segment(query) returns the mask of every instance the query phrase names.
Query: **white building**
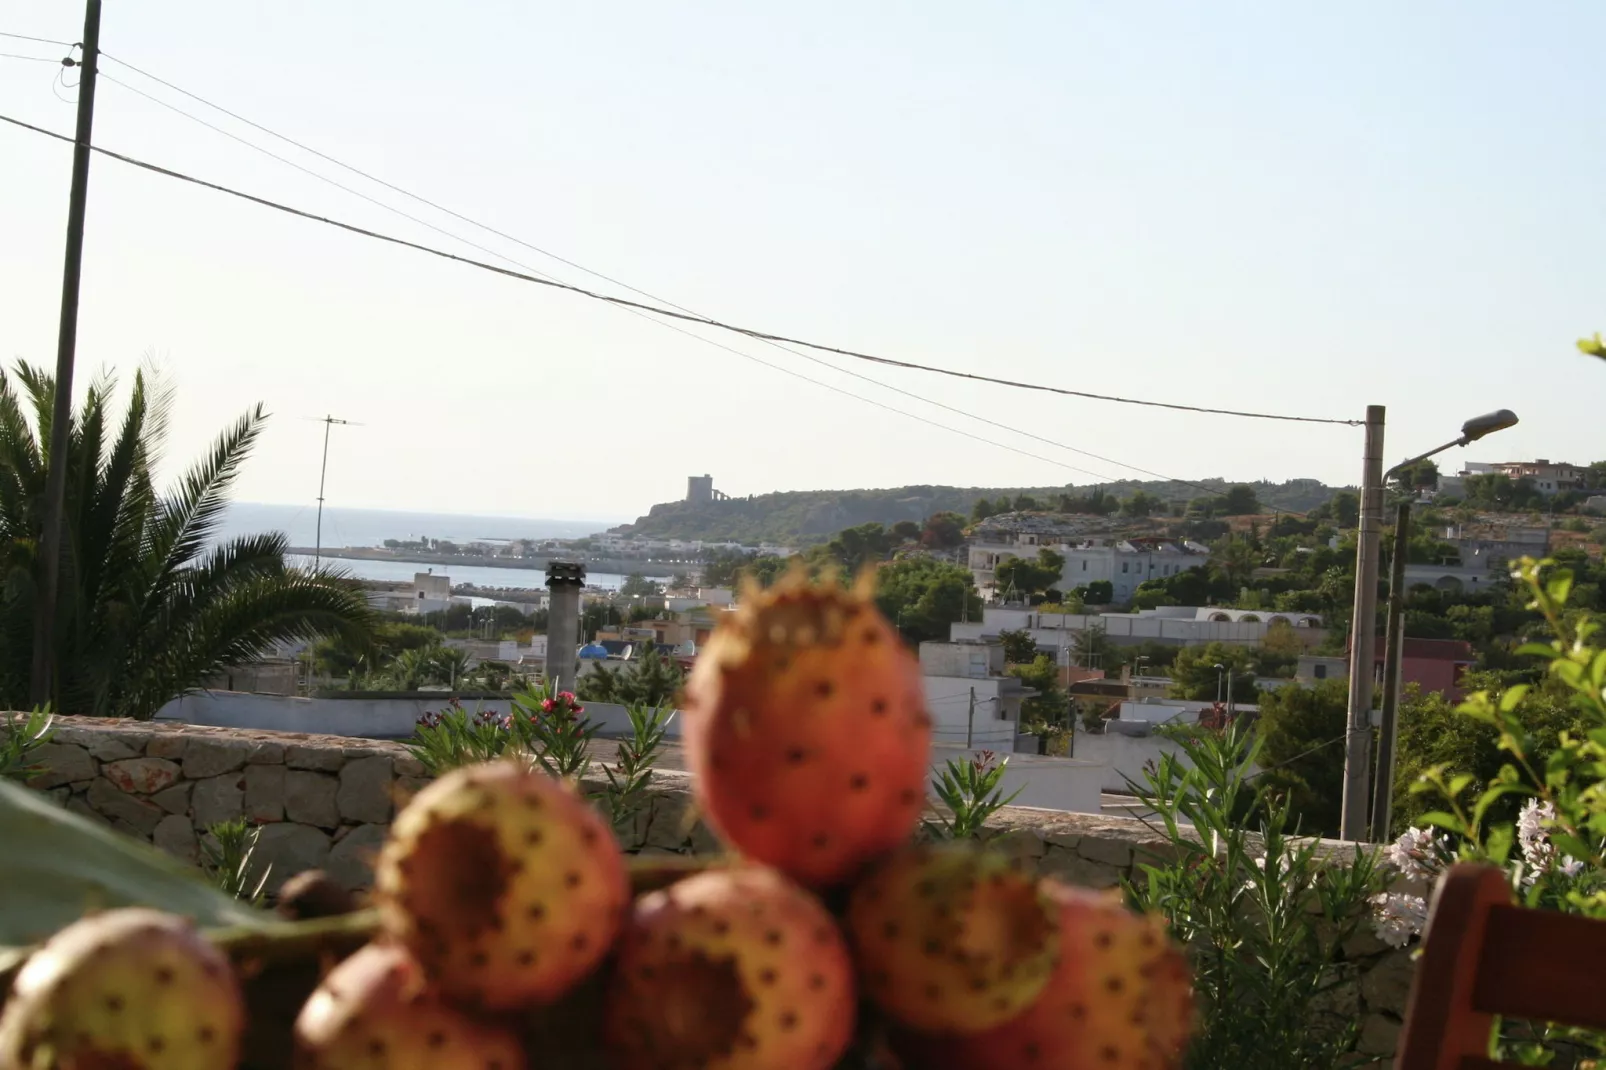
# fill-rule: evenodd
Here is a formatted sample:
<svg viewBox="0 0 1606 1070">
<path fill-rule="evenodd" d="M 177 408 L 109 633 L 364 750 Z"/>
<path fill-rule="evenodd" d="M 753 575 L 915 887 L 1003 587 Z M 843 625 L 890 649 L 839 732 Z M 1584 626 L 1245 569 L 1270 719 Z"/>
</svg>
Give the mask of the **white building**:
<svg viewBox="0 0 1606 1070">
<path fill-rule="evenodd" d="M 412 588 L 412 601 L 410 612 L 421 614 L 443 611 L 448 608 L 452 600 L 449 576 L 431 572 L 415 573 Z"/>
<path fill-rule="evenodd" d="M 1059 587 L 1066 592 L 1104 580 L 1112 585 L 1112 603 L 1129 603 L 1139 584 L 1151 579 L 1165 578 L 1208 562 L 1208 548 L 1196 543 L 1144 538 L 1095 540 L 1053 544 L 1034 534 L 1021 534 L 1006 542 L 978 541 L 967 547 L 967 562 L 978 588 L 986 593 L 996 586 L 996 567 L 1014 557 L 1035 557 L 1039 550 L 1047 547 L 1066 559 Z"/>
<path fill-rule="evenodd" d="M 1023 700 L 1036 693 L 1015 677 L 1004 675 L 1004 651 L 998 643 L 926 641 L 920 644 L 920 658 L 928 709 L 933 720 L 933 740 L 941 745 L 981 747 L 1005 753 L 1015 752 Z"/>
<path fill-rule="evenodd" d="M 1162 607 L 1130 613 L 1100 614 L 1064 614 L 1044 613 L 1025 608 L 984 606 L 982 621 L 950 624 L 950 641 L 958 643 L 995 642 L 1002 631 L 1026 629 L 1043 652 L 1068 651 L 1073 648 L 1077 632 L 1101 628 L 1109 639 L 1119 645 L 1153 641 L 1187 647 L 1216 642 L 1247 646 L 1261 643 L 1273 627 L 1289 626 L 1312 647 L 1325 636 L 1320 615 L 1305 613 L 1247 610 L 1218 607 Z"/>
<path fill-rule="evenodd" d="M 1099 581 L 1109 581 L 1113 590 L 1112 603 L 1123 604 L 1131 601 L 1138 585 L 1148 580 L 1166 578 L 1208 562 L 1208 547 L 1187 541 L 1179 543 L 1154 539 L 1131 539 L 1105 542 L 1090 542 L 1079 546 L 1056 548 L 1065 558 L 1061 590 L 1072 590 Z"/>
</svg>

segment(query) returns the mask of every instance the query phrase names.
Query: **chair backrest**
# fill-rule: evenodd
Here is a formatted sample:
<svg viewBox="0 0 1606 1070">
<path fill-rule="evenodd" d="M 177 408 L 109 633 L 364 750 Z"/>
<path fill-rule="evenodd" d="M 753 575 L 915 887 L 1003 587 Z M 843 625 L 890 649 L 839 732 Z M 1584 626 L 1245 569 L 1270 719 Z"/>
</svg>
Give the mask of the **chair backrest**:
<svg viewBox="0 0 1606 1070">
<path fill-rule="evenodd" d="M 1606 921 L 1514 906 L 1507 873 L 1492 866 L 1456 864 L 1443 875 L 1435 891 L 1395 1064 L 1396 1070 L 1473 1070 L 1501 1066 L 1487 1056 L 1494 1016 L 1606 1029 Z"/>
</svg>

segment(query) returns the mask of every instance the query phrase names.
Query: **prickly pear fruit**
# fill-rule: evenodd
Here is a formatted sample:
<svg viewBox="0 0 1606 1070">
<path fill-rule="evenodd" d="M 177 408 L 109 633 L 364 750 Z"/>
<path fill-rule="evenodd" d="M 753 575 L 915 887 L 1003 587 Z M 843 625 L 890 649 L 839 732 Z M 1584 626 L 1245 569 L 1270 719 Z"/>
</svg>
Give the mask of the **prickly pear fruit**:
<svg viewBox="0 0 1606 1070">
<path fill-rule="evenodd" d="M 455 769 L 419 792 L 396 819 L 376 864 L 376 891 L 383 929 L 414 953 L 429 978 L 451 1000 L 504 1011 L 555 1000 L 591 970 L 606 956 L 629 906 L 628 879 L 619 846 L 605 821 L 567 785 L 509 761 Z"/>
<path fill-rule="evenodd" d="M 29 958 L 15 979 L 0 1027 L 0 1066 L 44 1070 L 83 1070 L 94 1066 L 124 1070 L 215 1070 L 236 1065 L 244 1023 L 244 1009 L 238 983 L 226 957 L 197 933 L 189 921 L 146 908 L 123 908 L 87 917 L 61 930 Z"/>
<path fill-rule="evenodd" d="M 930 1032 L 974 1033 L 1001 1024 L 1025 1010 L 1043 992 L 1059 955 L 1058 908 L 1036 879 L 1017 870 L 1006 857 L 964 846 L 908 847 L 872 870 L 852 891 L 845 922 L 866 995 L 902 1025 Z"/>
<path fill-rule="evenodd" d="M 1169 940 L 1160 918 L 1128 912 L 1118 900 L 1102 894 L 1045 881 L 1043 885 L 1058 907 L 1061 944 L 1059 964 L 1041 995 L 1022 1015 L 982 1033 L 928 1040 L 932 1064 L 962 1070 L 987 1070 L 1000 1066 L 1029 1066 L 1043 1070 L 1138 1070 L 1167 1070 L 1178 1066 L 1191 1028 L 1192 998 L 1189 970 L 1182 952 Z"/>
<path fill-rule="evenodd" d="M 295 1024 L 297 1070 L 522 1070 L 526 1063 L 519 1042 L 510 1031 L 476 1021 L 446 1004 L 428 988 L 421 967 L 398 945 L 369 944 L 336 966 L 307 1000 Z"/>
<path fill-rule="evenodd" d="M 844 940 L 830 915 L 816 899 L 771 869 L 745 867 L 707 871 L 641 897 L 622 935 L 606 1002 L 605 1038 L 621 1070 L 651 1070 L 692 1067 L 725 1070 L 826 1070 L 844 1053 L 854 1030 L 855 995 L 852 968 Z"/>
<path fill-rule="evenodd" d="M 725 841 L 750 858 L 778 868 L 807 886 L 822 887 L 843 882 L 876 857 L 907 841 L 925 804 L 931 730 L 918 663 L 872 602 L 869 576 L 847 591 L 832 581 L 813 586 L 799 571 L 784 578 L 767 591 L 750 590 L 713 635 L 685 687 L 683 733 L 689 767 L 702 812 Z"/>
</svg>

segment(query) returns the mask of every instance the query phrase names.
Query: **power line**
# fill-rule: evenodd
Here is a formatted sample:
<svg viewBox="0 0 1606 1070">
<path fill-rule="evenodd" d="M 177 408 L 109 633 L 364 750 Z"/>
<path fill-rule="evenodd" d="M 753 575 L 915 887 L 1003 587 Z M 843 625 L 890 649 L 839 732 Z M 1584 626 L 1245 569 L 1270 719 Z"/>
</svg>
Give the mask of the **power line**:
<svg viewBox="0 0 1606 1070">
<path fill-rule="evenodd" d="M 425 252 L 520 280 L 578 293 L 622 307 L 653 322 L 769 368 L 904 417 L 1036 460 L 1108 482 L 1118 482 L 1115 477 L 1089 470 L 966 431 L 889 405 L 756 357 L 645 314 L 652 309 L 638 303 L 596 294 L 557 280 L 511 270 L 325 217 L 166 168 L 97 146 L 92 146 L 93 151 L 139 168 L 227 194 L 309 220 L 320 222 L 354 233 Z M 1 114 L 0 120 L 69 143 L 74 139 Z M 375 200 L 379 205 L 433 229 L 440 229 Z M 348 191 L 367 200 L 373 200 L 357 191 Z M 457 240 L 473 243 L 442 231 Z"/>
<path fill-rule="evenodd" d="M 21 54 L 0 52 L 0 58 L 26 61 L 43 62 L 60 65 L 63 61 L 58 59 Z"/>
<path fill-rule="evenodd" d="M 762 341 L 794 345 L 878 364 L 1021 389 L 1127 404 L 1250 418 L 1354 426 L 1364 421 L 1299 416 L 1197 406 L 1115 396 L 989 376 L 889 358 L 739 326 L 703 316 L 510 235 L 346 163 L 225 108 L 108 53 L 104 56 L 139 74 L 267 134 L 377 184 L 483 230 L 643 296 L 671 308 L 645 305 L 596 294 L 570 285 L 573 291 L 598 299 L 631 305 L 655 315 L 668 316 L 741 334 Z"/>
<path fill-rule="evenodd" d="M 21 34 L 9 32 L 0 31 L 0 37 L 9 38 L 43 44 L 72 48 L 79 47 L 76 43 Z"/>
<path fill-rule="evenodd" d="M 162 107 L 301 172 L 351 194 L 394 214 L 548 279 L 553 277 L 487 246 L 472 241 L 388 204 L 252 142 L 236 134 L 110 75 L 104 74 L 107 80 Z M 763 339 L 769 345 L 824 367 L 970 419 L 1039 441 L 1051 446 L 1170 482 L 1188 486 L 1209 493 L 1215 493 L 1215 489 L 1078 448 L 953 406 L 831 363 L 812 354 Z M 306 146 L 172 84 L 119 60 L 122 65 L 239 120 L 363 177 L 392 189 L 422 203 L 571 266 L 659 302 L 695 315 L 700 315 L 690 309 L 588 268 L 468 218 Z M 632 310 L 650 321 L 711 345 L 719 343 Z M 729 352 L 775 370 L 785 370 L 731 347 L 719 346 Z M 1066 464 L 1067 469 L 1110 482 L 1119 482 L 1116 478 Z M 892 412 L 918 419 L 903 410 L 888 408 Z M 850 392 L 846 395 L 875 404 L 862 396 Z M 804 376 L 805 381 L 825 386 L 821 381 Z M 969 436 L 979 441 L 1002 446 L 991 440 Z M 1024 453 L 1029 458 L 1037 455 Z"/>
<path fill-rule="evenodd" d="M 597 271 L 490 226 L 333 157 L 118 58 L 107 55 L 109 59 L 149 79 L 236 120 L 361 177 L 485 231 L 652 300 L 700 318 L 702 313 Z M 941 402 L 832 363 L 797 348 L 767 339 L 757 339 L 772 347 L 835 371 L 970 419 L 1071 452 L 1211 495 L 1215 488 L 1098 454 Z M 469 240 L 336 181 L 108 74 L 115 84 L 245 146 L 406 219 L 545 278 L 561 281 L 497 250 Z M 633 309 L 625 309 L 634 315 L 754 362 L 876 406 L 1034 459 L 1049 459 L 932 421 L 795 373 Z M 1118 480 L 1074 465 L 1060 465 L 1070 470 L 1114 483 Z"/>
</svg>

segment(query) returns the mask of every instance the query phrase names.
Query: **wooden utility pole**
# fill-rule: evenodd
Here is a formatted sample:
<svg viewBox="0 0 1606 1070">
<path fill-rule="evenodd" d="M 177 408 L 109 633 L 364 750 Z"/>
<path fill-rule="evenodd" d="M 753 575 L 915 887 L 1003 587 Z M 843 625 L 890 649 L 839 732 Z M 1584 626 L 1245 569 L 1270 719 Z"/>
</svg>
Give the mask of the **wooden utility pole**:
<svg viewBox="0 0 1606 1070">
<path fill-rule="evenodd" d="M 45 498 L 39 546 L 40 564 L 31 670 L 31 699 L 37 706 L 51 702 L 55 691 L 56 616 L 62 549 L 61 530 L 64 516 L 81 272 L 93 114 L 98 68 L 101 0 L 87 0 L 79 65 L 80 77 L 59 324 L 55 391 L 48 449 Z"/>
</svg>

